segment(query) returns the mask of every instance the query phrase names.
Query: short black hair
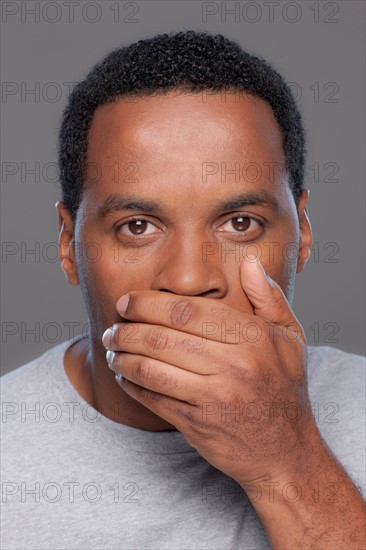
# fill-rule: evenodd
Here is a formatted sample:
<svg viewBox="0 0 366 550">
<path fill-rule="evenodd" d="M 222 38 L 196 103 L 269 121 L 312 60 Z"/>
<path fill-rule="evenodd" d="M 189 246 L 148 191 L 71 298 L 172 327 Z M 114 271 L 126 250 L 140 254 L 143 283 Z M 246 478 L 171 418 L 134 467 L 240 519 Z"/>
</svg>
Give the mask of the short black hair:
<svg viewBox="0 0 366 550">
<path fill-rule="evenodd" d="M 141 96 L 167 92 L 174 89 L 192 92 L 215 92 L 232 91 L 245 92 L 264 100 L 270 105 L 281 130 L 285 161 L 291 189 L 296 203 L 303 187 L 305 147 L 304 130 L 300 113 L 290 88 L 279 73 L 266 61 L 243 50 L 239 44 L 219 34 L 189 30 L 182 32 L 156 35 L 110 52 L 106 57 L 96 64 L 83 81 L 77 84 L 70 95 L 68 103 L 65 109 L 59 134 L 59 169 L 63 200 L 74 222 L 81 201 L 85 172 L 88 135 L 94 113 L 99 106 L 116 101 L 121 96 Z"/>
</svg>

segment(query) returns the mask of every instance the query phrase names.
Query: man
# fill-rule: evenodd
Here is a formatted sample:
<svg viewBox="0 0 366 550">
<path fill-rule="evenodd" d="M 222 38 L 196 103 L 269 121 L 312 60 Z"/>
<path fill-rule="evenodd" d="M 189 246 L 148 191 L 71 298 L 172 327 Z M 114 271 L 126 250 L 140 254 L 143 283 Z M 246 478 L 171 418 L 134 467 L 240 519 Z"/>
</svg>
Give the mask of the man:
<svg viewBox="0 0 366 550">
<path fill-rule="evenodd" d="M 60 345 L 3 379 L 3 548 L 200 548 L 360 549 L 364 544 L 364 504 L 357 487 L 363 483 L 363 357 L 327 347 L 307 347 L 304 333 L 291 308 L 296 273 L 302 271 L 310 254 L 312 235 L 307 212 L 308 190 L 304 188 L 304 134 L 299 111 L 283 78 L 264 61 L 245 52 L 224 37 L 190 31 L 147 39 L 110 53 L 73 91 L 61 125 L 59 157 L 63 200 L 58 202 L 61 266 L 70 285 L 81 285 L 90 323 L 88 338 L 80 337 Z M 315 412 L 315 404 L 327 412 L 327 419 Z"/>
</svg>

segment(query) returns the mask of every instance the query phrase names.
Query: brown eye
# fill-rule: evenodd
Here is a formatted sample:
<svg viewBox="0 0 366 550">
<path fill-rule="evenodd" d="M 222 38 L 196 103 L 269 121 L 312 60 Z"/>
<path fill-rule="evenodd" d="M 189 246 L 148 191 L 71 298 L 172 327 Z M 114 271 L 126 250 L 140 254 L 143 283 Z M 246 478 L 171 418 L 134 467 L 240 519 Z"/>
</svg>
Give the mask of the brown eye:
<svg viewBox="0 0 366 550">
<path fill-rule="evenodd" d="M 245 215 L 236 215 L 225 222 L 218 230 L 227 233 L 238 234 L 242 233 L 245 238 L 253 233 L 258 234 L 259 230 L 263 229 L 264 224 L 252 217 Z"/>
<path fill-rule="evenodd" d="M 142 218 L 135 218 L 137 219 L 132 219 L 116 226 L 116 232 L 121 235 L 132 238 L 141 236 L 142 237 L 149 236 L 162 232 L 154 224 Z"/>
<path fill-rule="evenodd" d="M 146 220 L 134 220 L 129 222 L 128 223 L 128 228 L 132 234 L 136 235 L 144 233 L 146 230 L 148 223 Z"/>
<path fill-rule="evenodd" d="M 244 231 L 248 229 L 251 221 L 249 217 L 240 216 L 233 218 L 231 221 L 233 228 L 237 231 Z"/>
</svg>

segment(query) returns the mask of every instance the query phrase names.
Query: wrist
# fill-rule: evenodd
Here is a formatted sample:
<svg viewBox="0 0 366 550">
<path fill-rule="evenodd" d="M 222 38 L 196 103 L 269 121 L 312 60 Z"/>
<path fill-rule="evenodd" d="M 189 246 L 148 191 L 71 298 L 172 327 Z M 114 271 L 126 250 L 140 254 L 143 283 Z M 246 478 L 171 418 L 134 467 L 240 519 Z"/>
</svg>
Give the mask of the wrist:
<svg viewBox="0 0 366 550">
<path fill-rule="evenodd" d="M 363 500 L 357 488 L 321 438 L 317 445 L 311 444 L 312 453 L 304 452 L 304 460 L 298 464 L 297 468 L 288 468 L 271 476 L 259 478 L 254 482 L 241 483 L 241 487 L 245 490 L 265 529 L 273 548 L 310 548 L 315 543 L 325 549 L 334 549 L 345 536 L 352 542 L 348 548 L 359 548 L 359 538 L 363 536 L 360 527 L 363 523 L 364 505 Z"/>
</svg>

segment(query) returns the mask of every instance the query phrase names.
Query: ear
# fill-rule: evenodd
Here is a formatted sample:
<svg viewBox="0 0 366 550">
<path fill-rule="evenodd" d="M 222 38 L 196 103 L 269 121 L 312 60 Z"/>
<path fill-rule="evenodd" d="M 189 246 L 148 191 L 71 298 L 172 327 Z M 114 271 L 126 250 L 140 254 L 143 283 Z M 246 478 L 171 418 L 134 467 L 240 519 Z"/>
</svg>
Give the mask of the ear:
<svg viewBox="0 0 366 550">
<path fill-rule="evenodd" d="M 78 285 L 79 282 L 76 265 L 75 254 L 74 225 L 70 213 L 62 201 L 58 201 L 55 205 L 59 214 L 59 257 L 61 261 L 61 267 L 65 274 L 68 283 L 72 285 Z"/>
<path fill-rule="evenodd" d="M 301 272 L 304 268 L 306 263 L 311 255 L 311 249 L 313 241 L 311 225 L 309 219 L 307 211 L 307 203 L 310 192 L 308 189 L 304 189 L 301 193 L 299 197 L 298 208 L 298 213 L 300 228 L 300 242 L 298 259 L 297 266 L 297 273 Z"/>
</svg>

